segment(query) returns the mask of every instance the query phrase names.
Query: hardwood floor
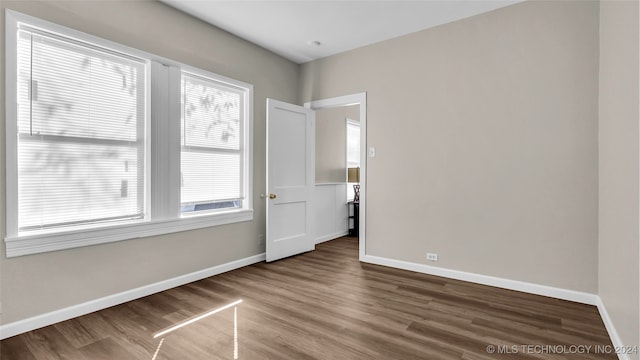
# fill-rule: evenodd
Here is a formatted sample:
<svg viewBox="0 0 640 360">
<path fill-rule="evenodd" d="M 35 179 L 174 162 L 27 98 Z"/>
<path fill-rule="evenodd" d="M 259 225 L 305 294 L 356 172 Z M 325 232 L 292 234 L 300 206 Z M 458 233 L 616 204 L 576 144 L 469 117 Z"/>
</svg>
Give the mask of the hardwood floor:
<svg viewBox="0 0 640 360">
<path fill-rule="evenodd" d="M 357 260 L 358 241 L 354 238 L 343 238 L 318 245 L 316 251 L 268 264 L 260 263 L 186 285 L 0 341 L 0 358 L 4 360 L 41 359 L 232 359 L 237 345 L 237 359 L 462 359 L 466 360 L 511 359 L 617 359 L 597 309 L 592 306 L 362 263 Z M 201 319 L 155 339 L 154 334 L 240 299 L 242 303 Z M 234 307 L 238 321 L 234 323 Z"/>
</svg>

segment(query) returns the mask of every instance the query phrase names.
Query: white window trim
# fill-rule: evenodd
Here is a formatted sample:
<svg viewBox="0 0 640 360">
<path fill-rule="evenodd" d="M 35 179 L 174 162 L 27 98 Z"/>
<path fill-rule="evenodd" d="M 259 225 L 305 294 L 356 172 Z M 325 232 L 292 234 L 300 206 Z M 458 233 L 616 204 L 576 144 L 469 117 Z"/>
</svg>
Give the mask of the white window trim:
<svg viewBox="0 0 640 360">
<path fill-rule="evenodd" d="M 5 50 L 6 144 L 6 229 L 5 240 L 7 257 L 13 257 L 165 234 L 253 220 L 253 85 L 222 76 L 71 29 L 47 21 L 6 9 L 5 14 Z M 147 101 L 147 112 L 146 131 L 151 140 L 147 142 L 146 169 L 147 179 L 146 186 L 147 216 L 142 222 L 111 224 L 98 227 L 51 232 L 18 234 L 18 221 L 17 126 L 17 43 L 16 28 L 20 22 L 87 42 L 133 55 L 149 61 L 147 81 L 147 99 L 151 98 L 156 101 Z M 180 133 L 180 86 L 167 86 L 180 84 L 180 71 L 192 73 L 238 88 L 246 89 L 244 100 L 247 130 L 244 134 L 244 190 L 245 196 L 243 208 L 212 213 L 180 215 L 179 205 Z M 160 139 L 157 134 L 178 134 Z M 170 90 L 161 94 L 157 93 L 163 87 Z M 163 76 L 157 76 L 157 71 L 164 71 Z M 154 122 L 148 120 L 153 116 Z M 175 190 L 167 192 L 171 187 Z"/>
</svg>

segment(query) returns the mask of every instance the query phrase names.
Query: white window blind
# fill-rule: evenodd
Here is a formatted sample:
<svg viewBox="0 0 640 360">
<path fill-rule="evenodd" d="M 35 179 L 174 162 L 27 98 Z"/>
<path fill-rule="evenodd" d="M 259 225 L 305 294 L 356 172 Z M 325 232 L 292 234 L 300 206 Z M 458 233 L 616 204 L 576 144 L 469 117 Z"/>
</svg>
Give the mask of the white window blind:
<svg viewBox="0 0 640 360">
<path fill-rule="evenodd" d="M 244 89 L 237 89 L 211 79 L 204 78 L 183 72 L 182 79 L 181 163 L 181 209 L 184 213 L 241 207 L 243 198 L 244 138 L 243 129 Z"/>
<path fill-rule="evenodd" d="M 86 225 L 144 217 L 144 174 L 145 62 L 113 51 L 25 26 L 18 29 L 17 50 L 18 80 L 18 143 L 17 150 L 18 172 L 18 228 L 20 232 L 74 225 Z"/>
</svg>

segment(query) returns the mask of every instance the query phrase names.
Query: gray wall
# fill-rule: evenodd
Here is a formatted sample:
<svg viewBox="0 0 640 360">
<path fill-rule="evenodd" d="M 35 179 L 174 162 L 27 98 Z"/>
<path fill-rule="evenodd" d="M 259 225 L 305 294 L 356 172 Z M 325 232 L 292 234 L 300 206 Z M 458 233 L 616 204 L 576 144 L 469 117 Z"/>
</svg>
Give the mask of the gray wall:
<svg viewBox="0 0 640 360">
<path fill-rule="evenodd" d="M 333 183 L 346 182 L 346 119 L 348 118 L 359 122 L 359 105 L 353 105 L 333 108 L 321 109 L 316 112 L 316 183 Z"/>
<path fill-rule="evenodd" d="M 624 344 L 628 346 L 640 345 L 640 308 L 639 213 L 638 192 L 639 180 L 639 96 L 638 67 L 639 39 L 638 2 L 606 1 L 600 4 L 600 68 L 599 175 L 599 207 L 600 211 L 599 232 L 599 294 L 607 309 Z M 637 352 L 632 359 L 640 359 Z"/>
<path fill-rule="evenodd" d="M 598 2 L 547 2 L 532 1 L 517 4 L 488 13 L 304 64 L 301 76 L 301 102 L 367 91 L 367 145 L 376 147 L 376 156 L 367 163 L 367 254 L 424 264 L 426 251 L 439 253 L 440 259 L 435 266 L 593 293 L 597 292 L 598 228 Z"/>
<path fill-rule="evenodd" d="M 42 1 L 1 1 L 0 6 L 2 13 L 0 25 L 4 31 L 4 9 L 8 8 L 175 60 L 249 83 L 254 84 L 254 220 L 249 222 L 173 234 L 9 259 L 5 258 L 4 241 L 0 247 L 2 323 L 8 323 L 210 267 L 264 252 L 258 244 L 258 235 L 264 232 L 265 209 L 259 195 L 265 187 L 265 98 L 270 97 L 294 103 L 297 98 L 299 66 L 267 51 L 155 1 Z M 5 238 L 5 166 L 0 177 L 0 217 Z M 4 84 L 4 32 L 2 30 L 0 62 L 2 73 L 0 84 Z M 4 164 L 4 125 L 0 137 L 0 157 Z M 0 101 L 0 112 L 4 121 L 4 95 Z"/>
</svg>

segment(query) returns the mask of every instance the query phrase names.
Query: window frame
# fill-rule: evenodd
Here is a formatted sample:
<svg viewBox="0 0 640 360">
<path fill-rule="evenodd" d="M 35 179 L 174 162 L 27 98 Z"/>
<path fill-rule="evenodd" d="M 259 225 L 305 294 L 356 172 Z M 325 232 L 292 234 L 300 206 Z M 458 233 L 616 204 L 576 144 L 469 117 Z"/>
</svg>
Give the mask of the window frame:
<svg viewBox="0 0 640 360">
<path fill-rule="evenodd" d="M 137 160 L 141 162 L 143 166 L 136 166 L 137 175 L 143 182 L 136 184 L 137 204 L 139 211 L 135 214 L 124 214 L 120 217 L 108 218 L 98 218 L 75 221 L 67 223 L 53 223 L 41 229 L 39 225 L 26 226 L 18 227 L 18 233 L 22 232 L 32 234 L 56 232 L 55 228 L 65 229 L 74 229 L 96 227 L 101 223 L 105 224 L 114 223 L 125 223 L 129 219 L 144 219 L 146 212 L 145 200 L 147 196 L 144 181 L 146 177 L 145 168 L 148 163 L 146 159 L 147 147 L 147 137 L 144 131 L 147 125 L 147 105 L 149 101 L 147 92 L 148 66 L 149 61 L 128 52 L 119 51 L 113 48 L 107 48 L 91 43 L 37 27 L 21 21 L 16 31 L 17 38 L 26 39 L 17 34 L 23 31 L 30 37 L 32 46 L 36 44 L 35 36 L 39 43 L 57 49 L 63 49 L 82 56 L 94 57 L 124 64 L 137 64 L 139 75 L 135 81 L 137 88 L 144 90 L 136 96 L 137 104 L 135 118 L 136 136 L 129 139 L 111 137 L 89 136 L 82 134 L 50 133 L 41 121 L 36 121 L 35 115 L 31 123 L 31 116 L 28 131 L 21 127 L 25 123 L 16 126 L 17 139 L 19 144 L 34 144 L 43 143 L 63 145 L 75 144 L 79 146 L 87 145 L 91 146 L 100 145 L 123 147 L 134 149 L 137 154 Z M 21 124 L 20 114 L 16 114 L 16 121 L 10 125 Z M 13 173 L 19 176 L 17 169 Z M 12 194 L 18 194 L 17 188 Z M 20 80 L 20 73 L 16 76 Z M 32 108 L 37 108 L 35 103 Z M 16 89 L 20 88 L 19 83 Z"/>
<path fill-rule="evenodd" d="M 6 205 L 6 231 L 4 239 L 7 257 L 13 257 L 171 233 L 253 220 L 253 85 L 229 78 L 162 57 L 11 10 L 5 9 L 5 126 Z M 19 23 L 25 23 L 30 27 L 96 46 L 128 54 L 146 61 L 145 150 L 145 215 L 143 219 L 106 224 L 98 224 L 19 233 L 18 228 L 18 215 L 17 104 L 17 29 Z M 244 114 L 243 125 L 245 129 L 241 145 L 243 150 L 242 185 L 245 196 L 241 208 L 183 216 L 180 211 L 180 72 L 190 73 L 213 80 L 243 91 Z"/>
<path fill-rule="evenodd" d="M 181 137 L 181 145 L 180 150 L 181 154 L 185 152 L 219 154 L 240 154 L 240 178 L 244 179 L 246 171 L 245 166 L 247 159 L 242 156 L 247 150 L 246 144 L 248 140 L 246 123 L 241 121 L 239 125 L 239 132 L 241 135 L 240 141 L 238 145 L 238 149 L 229 149 L 222 147 L 190 145 L 191 144 L 182 144 L 183 139 Z M 234 93 L 240 96 L 240 117 L 245 118 L 247 109 L 245 105 L 247 99 L 243 95 L 243 89 L 228 83 L 224 83 L 219 80 L 203 74 L 182 69 L 181 72 L 181 85 L 185 78 L 190 77 L 209 84 L 215 84 L 215 88 Z M 229 211 L 229 209 L 236 209 L 239 207 L 227 208 L 219 208 L 207 210 L 182 211 L 183 203 L 181 198 L 180 207 L 181 205 L 181 217 L 197 216 L 202 214 Z M 240 191 L 240 197 L 233 199 L 226 199 L 229 201 L 240 201 L 242 209 L 244 202 L 249 201 L 248 194 L 248 188 L 241 186 Z M 181 118 L 180 116 L 181 135 L 186 136 L 186 131 L 182 129 L 185 125 L 184 120 L 184 105 L 181 101 Z M 210 202 L 208 203 L 203 203 L 201 205 L 214 204 Z M 182 167 L 179 172 L 182 174 Z M 200 204 L 193 204 L 196 206 Z"/>
</svg>

